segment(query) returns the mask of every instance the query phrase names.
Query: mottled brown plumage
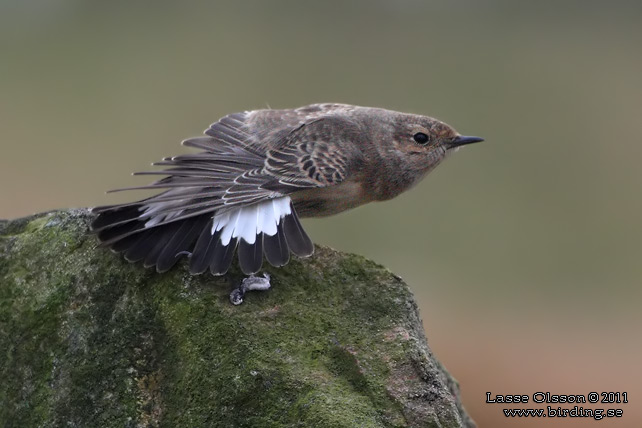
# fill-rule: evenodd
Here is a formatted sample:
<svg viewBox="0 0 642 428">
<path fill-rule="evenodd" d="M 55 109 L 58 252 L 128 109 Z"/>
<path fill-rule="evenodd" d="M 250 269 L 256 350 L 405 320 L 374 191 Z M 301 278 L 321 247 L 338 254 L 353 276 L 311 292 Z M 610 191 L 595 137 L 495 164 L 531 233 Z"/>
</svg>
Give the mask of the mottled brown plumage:
<svg viewBox="0 0 642 428">
<path fill-rule="evenodd" d="M 314 247 L 296 217 L 327 216 L 373 201 L 390 199 L 413 186 L 444 159 L 447 154 L 461 145 L 481 141 L 478 137 L 462 137 L 448 125 L 430 117 L 400 113 L 388 110 L 339 104 L 316 104 L 296 109 L 247 111 L 226 116 L 210 126 L 204 136 L 184 140 L 183 145 L 202 150 L 197 153 L 175 156 L 156 163 L 167 169 L 139 174 L 166 176 L 150 185 L 131 188 L 160 189 L 161 193 L 145 200 L 93 209 L 98 215 L 92 225 L 100 240 L 132 261 L 143 260 L 145 265 L 164 271 L 172 267 L 182 255 L 190 255 L 190 272 L 199 274 L 208 268 L 214 274 L 225 274 L 237 246 L 242 270 L 248 274 L 259 271 L 264 253 L 270 264 L 280 266 L 287 263 L 290 251 L 300 256 L 310 255 Z"/>
</svg>

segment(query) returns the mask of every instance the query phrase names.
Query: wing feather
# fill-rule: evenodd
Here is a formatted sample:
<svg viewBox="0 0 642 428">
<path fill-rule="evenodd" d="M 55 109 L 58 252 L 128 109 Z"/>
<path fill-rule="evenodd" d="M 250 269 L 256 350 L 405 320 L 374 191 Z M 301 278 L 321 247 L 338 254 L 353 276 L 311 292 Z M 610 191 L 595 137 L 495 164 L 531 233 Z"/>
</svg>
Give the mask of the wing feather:
<svg viewBox="0 0 642 428">
<path fill-rule="evenodd" d="M 333 114 L 345 107 L 332 105 L 320 105 L 294 110 L 266 110 L 231 114 L 210 125 L 203 136 L 184 140 L 183 145 L 203 150 L 202 152 L 168 157 L 157 163 L 164 170 L 136 173 L 136 175 L 165 175 L 149 185 L 130 187 L 116 190 L 158 189 L 162 192 L 144 200 L 117 205 L 98 207 L 92 210 L 99 215 L 92 226 L 104 244 L 130 250 L 129 255 L 134 259 L 144 259 L 146 265 L 160 263 L 162 269 L 173 263 L 172 249 L 159 249 L 146 239 L 137 242 L 132 236 L 153 228 L 159 228 L 156 238 L 177 248 L 185 245 L 179 236 L 182 232 L 180 221 L 206 214 L 221 213 L 236 206 L 244 206 L 279 197 L 307 188 L 334 186 L 346 179 L 359 160 L 359 152 L 354 150 L 347 135 L 358 131 L 357 126 L 344 116 Z M 279 264 L 287 262 L 287 248 L 300 255 L 308 255 L 314 248 L 298 221 L 287 221 L 278 235 L 267 244 L 266 248 L 272 256 L 270 261 Z M 216 243 L 197 233 L 197 228 L 185 229 L 191 241 L 199 241 L 213 259 L 209 265 L 212 272 L 221 273 L 228 269 L 231 256 Z M 248 266 L 257 263 L 255 255 L 261 252 L 257 246 L 253 252 L 243 249 Z M 194 264 L 194 271 L 201 272 L 206 268 L 205 260 Z"/>
<path fill-rule="evenodd" d="M 299 188 L 324 187 L 337 185 L 345 180 L 351 172 L 358 168 L 364 161 L 363 155 L 359 149 L 353 145 L 350 135 L 359 132 L 357 125 L 348 119 L 341 117 L 328 117 L 315 120 L 311 123 L 301 127 L 291 135 L 286 143 L 267 152 L 266 165 L 265 169 L 270 174 L 278 178 L 279 183 L 295 189 L 289 192 L 295 191 Z"/>
</svg>

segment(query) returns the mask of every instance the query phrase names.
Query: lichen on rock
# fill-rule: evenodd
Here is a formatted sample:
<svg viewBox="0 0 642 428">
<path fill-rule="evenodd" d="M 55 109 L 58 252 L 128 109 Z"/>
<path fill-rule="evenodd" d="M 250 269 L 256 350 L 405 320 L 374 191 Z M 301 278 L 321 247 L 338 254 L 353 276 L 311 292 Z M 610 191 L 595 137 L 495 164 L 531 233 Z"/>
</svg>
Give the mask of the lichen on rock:
<svg viewBox="0 0 642 428">
<path fill-rule="evenodd" d="M 284 268 L 266 267 L 273 287 L 268 291 L 247 293 L 243 306 L 230 305 L 229 295 L 243 277 L 236 265 L 226 277 L 190 276 L 183 265 L 161 275 L 99 247 L 88 229 L 90 214 L 84 209 L 48 213 L 0 223 L 0 426 L 151 427 L 163 426 L 262 427 L 470 427 L 475 425 L 460 405 L 457 384 L 433 356 L 428 347 L 414 299 L 407 285 L 386 269 L 361 257 L 318 246 L 312 258 L 293 260 Z"/>
</svg>

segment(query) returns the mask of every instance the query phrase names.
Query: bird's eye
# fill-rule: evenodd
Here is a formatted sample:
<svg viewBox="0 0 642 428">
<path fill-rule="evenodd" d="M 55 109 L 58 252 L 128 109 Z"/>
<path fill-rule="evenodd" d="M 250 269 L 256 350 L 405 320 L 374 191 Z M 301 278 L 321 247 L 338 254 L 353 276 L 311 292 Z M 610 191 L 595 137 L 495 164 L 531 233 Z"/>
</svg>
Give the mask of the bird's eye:
<svg viewBox="0 0 642 428">
<path fill-rule="evenodd" d="M 415 142 L 422 145 L 428 143 L 429 139 L 429 137 L 424 133 L 419 132 L 419 133 L 414 134 L 413 138 Z"/>
</svg>

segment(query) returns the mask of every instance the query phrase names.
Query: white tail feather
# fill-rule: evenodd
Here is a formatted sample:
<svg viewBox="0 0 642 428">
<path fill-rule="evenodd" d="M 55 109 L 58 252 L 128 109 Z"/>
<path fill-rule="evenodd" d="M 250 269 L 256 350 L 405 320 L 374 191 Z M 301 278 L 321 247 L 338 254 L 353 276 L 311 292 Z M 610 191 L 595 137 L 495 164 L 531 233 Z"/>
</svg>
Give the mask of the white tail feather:
<svg viewBox="0 0 642 428">
<path fill-rule="evenodd" d="M 282 197 L 273 199 L 244 207 L 240 207 L 214 216 L 211 233 L 221 230 L 221 242 L 224 246 L 229 244 L 232 238 L 240 238 L 251 244 L 255 243 L 257 234 L 263 233 L 272 236 L 277 233 L 277 227 L 282 218 L 291 213 L 290 203 L 291 201 L 289 197 Z"/>
<path fill-rule="evenodd" d="M 228 222 L 226 223 L 221 222 L 217 228 L 220 228 L 221 232 L 221 241 L 224 246 L 228 245 L 237 227 L 239 216 L 241 209 L 230 211 L 228 218 Z"/>
</svg>

